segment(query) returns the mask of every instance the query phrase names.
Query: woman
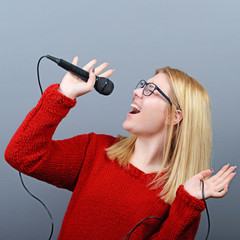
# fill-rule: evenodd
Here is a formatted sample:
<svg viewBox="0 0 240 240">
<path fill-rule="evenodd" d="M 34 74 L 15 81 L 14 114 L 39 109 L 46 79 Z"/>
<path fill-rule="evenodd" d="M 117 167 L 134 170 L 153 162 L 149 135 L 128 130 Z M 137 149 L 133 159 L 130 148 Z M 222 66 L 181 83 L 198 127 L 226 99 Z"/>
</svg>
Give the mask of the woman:
<svg viewBox="0 0 240 240">
<path fill-rule="evenodd" d="M 6 150 L 5 157 L 10 164 L 21 172 L 59 187 L 74 191 L 63 221 L 59 239 L 123 239 L 136 224 L 146 217 L 155 216 L 163 220 L 148 219 L 136 228 L 128 239 L 194 239 L 200 220 L 200 215 L 205 207 L 202 198 L 201 180 L 211 175 L 212 171 L 209 167 L 210 163 L 211 141 L 211 127 L 208 95 L 204 89 L 197 81 L 180 71 L 168 68 L 159 69 L 154 77 L 146 81 L 140 81 L 138 88 L 134 90 L 132 109 L 122 126 L 133 135 L 129 137 L 121 139 L 105 135 L 98 135 L 93 133 L 81 135 L 65 140 L 53 141 L 52 136 L 59 123 L 76 103 L 76 98 L 91 91 L 95 82 L 95 74 L 104 77 L 109 77 L 113 72 L 112 68 L 99 75 L 109 65 L 105 62 L 94 70 L 93 66 L 98 62 L 94 59 L 83 68 L 89 72 L 89 79 L 87 83 L 82 81 L 71 73 L 67 73 L 60 84 L 51 85 L 44 93 L 38 104 L 28 115 L 13 137 Z M 218 173 L 205 181 L 205 198 L 214 197 L 222 197 L 227 193 L 228 185 L 235 175 L 233 172 L 236 167 L 225 165 Z M 74 57 L 73 64 L 77 64 L 78 58 Z"/>
</svg>

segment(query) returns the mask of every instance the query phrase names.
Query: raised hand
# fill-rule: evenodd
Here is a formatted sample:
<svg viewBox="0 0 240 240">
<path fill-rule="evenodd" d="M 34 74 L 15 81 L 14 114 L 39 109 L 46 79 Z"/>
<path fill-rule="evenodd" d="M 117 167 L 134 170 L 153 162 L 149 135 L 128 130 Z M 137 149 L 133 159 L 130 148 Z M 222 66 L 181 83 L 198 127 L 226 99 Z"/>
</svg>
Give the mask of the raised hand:
<svg viewBox="0 0 240 240">
<path fill-rule="evenodd" d="M 87 82 L 84 81 L 80 78 L 69 72 L 65 75 L 59 87 L 58 91 L 59 91 L 68 97 L 74 99 L 89 92 L 93 89 L 95 82 L 95 75 L 97 75 L 101 77 L 106 77 L 106 78 L 113 74 L 114 70 L 112 69 L 111 69 L 100 74 L 108 65 L 106 62 L 102 64 L 95 69 L 94 70 L 94 66 L 97 62 L 97 59 L 93 59 L 87 64 L 83 67 L 84 70 L 89 71 L 89 78 Z M 78 57 L 74 57 L 72 64 L 77 65 L 78 59 Z"/>
<path fill-rule="evenodd" d="M 229 184 L 234 177 L 236 173 L 232 171 L 236 170 L 236 166 L 233 166 L 229 167 L 229 164 L 223 166 L 221 170 L 211 177 L 205 180 L 204 181 L 204 193 L 205 199 L 210 198 L 221 198 L 227 194 Z M 201 172 L 189 179 L 184 185 L 184 189 L 191 195 L 199 199 L 202 199 L 202 186 L 201 181 L 212 174 L 212 170 L 208 169 Z"/>
</svg>

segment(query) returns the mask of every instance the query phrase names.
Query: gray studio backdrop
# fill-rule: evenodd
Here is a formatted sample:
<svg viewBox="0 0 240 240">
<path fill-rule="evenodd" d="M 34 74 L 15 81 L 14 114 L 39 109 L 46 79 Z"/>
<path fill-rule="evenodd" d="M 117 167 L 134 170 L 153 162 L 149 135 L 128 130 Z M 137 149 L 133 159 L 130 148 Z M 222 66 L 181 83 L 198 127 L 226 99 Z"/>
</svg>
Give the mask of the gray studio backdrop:
<svg viewBox="0 0 240 240">
<path fill-rule="evenodd" d="M 38 102 L 40 94 L 36 76 L 36 63 L 42 55 L 49 54 L 71 61 L 75 54 L 79 56 L 79 67 L 96 57 L 99 63 L 106 61 L 116 70 L 111 79 L 115 84 L 115 91 L 109 96 L 103 96 L 94 91 L 78 100 L 77 105 L 61 123 L 54 135 L 54 139 L 62 139 L 89 132 L 104 133 L 114 135 L 120 134 L 128 135 L 122 128 L 122 124 L 130 107 L 133 88 L 140 79 L 147 79 L 153 75 L 156 68 L 167 66 L 178 68 L 199 80 L 209 93 L 211 98 L 213 130 L 213 167 L 216 172 L 225 163 L 239 165 L 240 134 L 239 125 L 240 113 L 239 109 L 240 93 L 239 65 L 240 61 L 240 27 L 239 1 L 204 0 L 200 1 L 186 0 L 101 0 L 90 0 L 86 1 L 76 0 L 67 1 L 59 0 L 43 0 L 39 1 L 0 1 L 0 8 L 0 84 L 1 115 L 0 154 L 1 161 L 0 170 L 0 239 L 7 240 L 22 239 L 37 240 L 48 239 L 50 228 L 50 221 L 42 206 L 28 195 L 21 186 L 18 173 L 4 161 L 4 151 L 12 136 L 27 114 Z M 209 199 L 207 203 L 210 211 L 211 226 L 210 239 L 239 239 L 240 234 L 239 221 L 239 205 L 240 199 L 239 184 L 239 173 L 229 187 L 228 195 L 222 199 Z M 24 175 L 24 180 L 29 189 L 41 199 L 51 210 L 55 223 L 53 239 L 57 239 L 71 193 L 28 177 Z M 51 84 L 60 82 L 66 72 L 45 58 L 39 67 L 44 90 Z M 204 210 L 196 239 L 205 239 L 207 232 L 207 216 Z"/>
</svg>

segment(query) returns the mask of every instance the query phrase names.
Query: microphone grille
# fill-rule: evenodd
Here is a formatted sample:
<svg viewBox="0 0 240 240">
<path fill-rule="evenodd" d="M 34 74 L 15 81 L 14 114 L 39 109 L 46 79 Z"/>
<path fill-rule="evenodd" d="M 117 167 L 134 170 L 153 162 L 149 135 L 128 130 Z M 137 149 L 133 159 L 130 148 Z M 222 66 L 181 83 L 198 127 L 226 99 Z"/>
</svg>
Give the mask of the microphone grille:
<svg viewBox="0 0 240 240">
<path fill-rule="evenodd" d="M 97 91 L 101 94 L 106 95 L 110 95 L 112 92 L 114 88 L 114 85 L 112 81 L 111 81 L 107 78 L 102 77 L 98 77 L 98 79 L 96 79 L 96 82 L 94 88 L 95 86 L 96 91 Z"/>
</svg>

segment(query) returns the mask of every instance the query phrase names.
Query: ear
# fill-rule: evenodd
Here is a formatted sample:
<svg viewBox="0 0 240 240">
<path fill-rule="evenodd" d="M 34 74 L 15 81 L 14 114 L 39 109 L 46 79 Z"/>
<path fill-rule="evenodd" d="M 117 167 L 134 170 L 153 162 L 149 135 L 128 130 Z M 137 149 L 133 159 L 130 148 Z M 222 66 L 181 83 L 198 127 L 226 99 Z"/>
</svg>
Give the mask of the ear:
<svg viewBox="0 0 240 240">
<path fill-rule="evenodd" d="M 181 110 L 177 110 L 175 111 L 174 122 L 173 122 L 175 126 L 177 124 L 180 123 L 183 118 L 183 115 Z"/>
</svg>

